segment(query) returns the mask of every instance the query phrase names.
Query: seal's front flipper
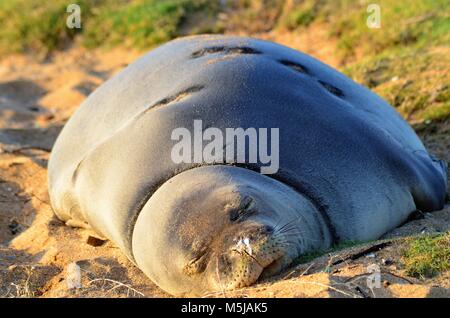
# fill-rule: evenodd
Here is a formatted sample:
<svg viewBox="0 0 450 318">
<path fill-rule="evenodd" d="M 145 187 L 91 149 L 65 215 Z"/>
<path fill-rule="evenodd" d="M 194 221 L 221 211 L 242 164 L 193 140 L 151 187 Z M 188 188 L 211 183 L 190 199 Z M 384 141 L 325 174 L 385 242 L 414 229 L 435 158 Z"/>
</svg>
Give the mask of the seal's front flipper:
<svg viewBox="0 0 450 318">
<path fill-rule="evenodd" d="M 99 243 L 90 244 L 89 241 L 95 241 L 93 242 L 101 241 L 103 242 L 109 239 L 100 234 L 93 229 L 87 222 L 75 219 L 70 219 L 64 223 L 69 227 L 78 228 L 82 228 L 88 231 L 88 236 L 87 243 L 91 245 L 98 246 L 100 245 L 93 245 Z"/>
<path fill-rule="evenodd" d="M 442 209 L 445 203 L 445 199 L 447 190 L 447 162 L 440 160 L 424 151 L 417 151 L 413 153 L 417 162 L 414 166 L 415 177 L 412 186 L 412 194 L 417 208 L 423 211 L 433 211 Z"/>
<path fill-rule="evenodd" d="M 65 224 L 70 227 L 79 228 L 89 229 L 91 228 L 87 222 L 79 220 L 74 219 L 70 219 L 66 221 Z"/>
<path fill-rule="evenodd" d="M 432 155 L 429 155 L 431 159 L 437 168 L 441 170 L 444 176 L 444 180 L 447 180 L 448 176 L 448 164 L 445 160 L 441 160 L 436 157 Z"/>
</svg>

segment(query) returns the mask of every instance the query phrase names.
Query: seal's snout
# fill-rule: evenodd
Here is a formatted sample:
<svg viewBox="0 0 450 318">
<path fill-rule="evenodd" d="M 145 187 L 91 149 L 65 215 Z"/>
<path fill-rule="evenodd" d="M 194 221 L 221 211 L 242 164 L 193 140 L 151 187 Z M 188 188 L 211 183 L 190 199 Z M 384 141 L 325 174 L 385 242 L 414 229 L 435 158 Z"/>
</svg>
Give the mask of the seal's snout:
<svg viewBox="0 0 450 318">
<path fill-rule="evenodd" d="M 232 247 L 231 245 L 231 250 L 241 255 L 246 255 L 252 258 L 254 258 L 257 251 L 259 251 L 261 246 L 264 246 L 268 242 L 274 239 L 272 236 L 273 232 L 273 227 L 266 225 L 261 225 L 249 230 L 243 232 L 234 237 Z"/>
<path fill-rule="evenodd" d="M 240 235 L 232 241 L 236 242 L 235 249 L 238 251 L 244 251 L 252 255 L 253 251 L 253 250 L 250 243 L 254 244 L 254 242 L 262 239 L 267 240 L 267 236 L 268 238 L 273 232 L 273 227 L 267 225 L 263 225 L 255 230 L 254 232 L 245 233 Z"/>
<path fill-rule="evenodd" d="M 280 237 L 276 237 L 273 226 L 261 224 L 252 224 L 247 228 L 241 224 L 245 229 L 238 232 L 228 244 L 223 244 L 224 251 L 217 258 L 216 276 L 219 289 L 233 289 L 248 286 L 256 282 L 259 278 L 274 274 L 281 269 L 286 259 L 286 246 L 285 241 Z M 221 242 L 228 242 L 225 237 Z"/>
</svg>

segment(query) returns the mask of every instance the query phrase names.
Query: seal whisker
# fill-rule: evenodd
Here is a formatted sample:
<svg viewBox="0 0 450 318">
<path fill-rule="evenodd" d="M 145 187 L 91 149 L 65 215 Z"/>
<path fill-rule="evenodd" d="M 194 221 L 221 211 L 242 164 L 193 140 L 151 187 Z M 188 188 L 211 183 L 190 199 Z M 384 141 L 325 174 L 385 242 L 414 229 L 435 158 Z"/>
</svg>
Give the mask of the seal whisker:
<svg viewBox="0 0 450 318">
<path fill-rule="evenodd" d="M 278 217 L 278 221 L 277 222 L 274 226 L 274 229 L 276 229 L 279 225 L 281 223 L 282 219 L 281 217 Z"/>
<path fill-rule="evenodd" d="M 300 232 L 299 233 L 285 234 L 282 235 L 286 236 L 294 236 L 300 238 L 298 239 L 302 239 L 310 241 L 318 242 L 321 240 L 311 238 L 309 237 L 301 235 L 305 232 Z"/>
<path fill-rule="evenodd" d="M 287 222 L 283 225 L 277 229 L 275 230 L 279 231 L 283 230 L 286 227 L 290 225 L 291 225 L 299 219 L 297 218 L 294 219 Z"/>
<path fill-rule="evenodd" d="M 318 242 L 321 240 L 311 238 L 308 236 L 306 236 L 302 235 L 306 232 L 302 231 L 293 229 L 293 231 L 279 232 L 275 233 L 275 238 L 287 239 L 285 238 L 288 237 L 295 237 L 299 239 L 300 240 L 306 240 L 314 242 Z"/>
<path fill-rule="evenodd" d="M 286 225 L 281 228 L 276 230 L 276 232 L 281 233 L 287 232 L 291 230 L 296 229 L 295 224 L 290 224 Z"/>
<path fill-rule="evenodd" d="M 297 232 L 293 232 L 279 233 L 281 237 L 282 236 L 294 236 L 303 234 L 305 232 L 298 231 Z"/>
<path fill-rule="evenodd" d="M 291 224 L 285 224 L 280 227 L 274 229 L 274 231 L 278 232 L 282 232 L 286 227 L 290 225 Z"/>
<path fill-rule="evenodd" d="M 285 228 L 281 230 L 275 231 L 280 234 L 293 232 L 294 231 L 300 231 L 297 226 L 292 225 L 290 226 Z M 302 230 L 301 233 L 304 233 Z"/>
<path fill-rule="evenodd" d="M 282 233 L 286 233 L 291 231 L 298 230 L 298 227 L 297 227 L 293 224 L 290 225 L 280 230 L 276 230 L 276 232 L 281 234 Z"/>
</svg>

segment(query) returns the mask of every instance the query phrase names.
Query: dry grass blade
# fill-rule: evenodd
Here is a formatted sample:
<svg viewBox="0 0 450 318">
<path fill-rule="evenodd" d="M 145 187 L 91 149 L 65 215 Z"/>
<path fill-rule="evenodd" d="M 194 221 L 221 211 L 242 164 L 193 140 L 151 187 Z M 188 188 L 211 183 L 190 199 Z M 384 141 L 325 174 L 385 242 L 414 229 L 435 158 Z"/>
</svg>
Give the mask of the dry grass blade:
<svg viewBox="0 0 450 318">
<path fill-rule="evenodd" d="M 104 278 L 97 278 L 99 279 L 94 279 L 90 281 L 89 281 L 88 285 L 90 285 L 96 282 L 108 282 L 116 285 L 108 290 L 106 291 L 109 292 L 110 292 L 118 288 L 123 287 L 127 289 L 127 295 L 129 295 L 129 291 L 131 291 L 137 295 L 139 295 L 143 297 L 145 297 L 145 295 L 141 292 L 135 289 L 129 285 L 121 282 L 110 279 Z"/>
</svg>

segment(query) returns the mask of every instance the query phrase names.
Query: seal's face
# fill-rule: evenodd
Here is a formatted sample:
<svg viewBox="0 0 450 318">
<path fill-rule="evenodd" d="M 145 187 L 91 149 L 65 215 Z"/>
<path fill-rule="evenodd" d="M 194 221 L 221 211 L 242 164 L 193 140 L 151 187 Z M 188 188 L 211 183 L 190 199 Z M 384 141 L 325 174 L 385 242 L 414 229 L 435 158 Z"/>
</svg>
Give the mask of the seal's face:
<svg viewBox="0 0 450 318">
<path fill-rule="evenodd" d="M 199 295 L 209 292 L 228 290 L 248 286 L 256 282 L 259 278 L 276 274 L 307 248 L 311 242 L 319 242 L 309 230 L 311 224 L 298 211 L 306 211 L 308 215 L 317 215 L 300 195 L 285 185 L 260 174 L 241 168 L 221 166 L 213 166 L 192 169 L 177 175 L 165 183 L 154 193 L 141 212 L 137 220 L 133 236 L 133 253 L 138 266 L 163 289 L 177 295 Z M 312 239 L 305 242 L 305 236 Z M 305 234 L 304 238 L 299 233 Z"/>
<path fill-rule="evenodd" d="M 234 220 L 224 226 L 222 230 L 210 243 L 196 251 L 196 256 L 187 262 L 183 269 L 185 274 L 198 281 L 205 291 L 226 290 L 249 286 L 255 282 L 262 276 L 274 274 L 283 268 L 288 262 L 287 258 L 290 245 L 289 238 L 280 231 L 281 227 L 274 227 L 268 219 L 264 222 L 254 220 L 258 218 L 258 212 L 252 210 L 252 217 L 245 220 Z"/>
<path fill-rule="evenodd" d="M 186 197 L 180 200 L 176 206 L 178 222 L 168 227 L 172 233 L 169 240 L 171 249 L 178 250 L 184 255 L 183 260 L 176 269 L 185 280 L 192 280 L 197 289 L 203 292 L 232 289 L 252 285 L 264 272 L 274 273 L 282 268 L 282 265 L 287 263 L 286 258 L 290 243 L 282 228 L 283 223 L 275 224 L 276 212 L 270 204 L 266 204 L 259 191 L 251 186 L 233 183 L 210 187 L 194 186 Z"/>
<path fill-rule="evenodd" d="M 289 244 L 285 237 L 277 234 L 272 226 L 252 224 L 247 226 L 235 233 L 230 233 L 230 239 L 224 239 L 222 245 L 222 252 L 216 255 L 215 278 L 212 272 L 215 269 L 213 265 L 208 274 L 209 277 L 214 277 L 213 284 L 219 287 L 219 290 L 236 288 L 248 286 L 256 282 L 263 273 L 275 273 L 282 268 L 282 264 L 285 263 L 285 257 Z"/>
</svg>

